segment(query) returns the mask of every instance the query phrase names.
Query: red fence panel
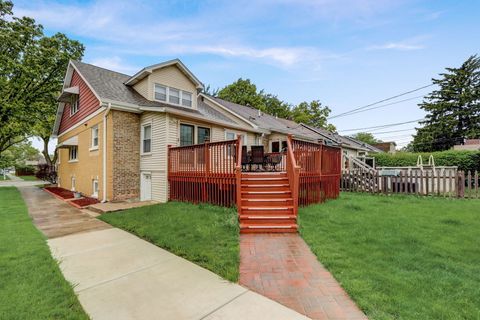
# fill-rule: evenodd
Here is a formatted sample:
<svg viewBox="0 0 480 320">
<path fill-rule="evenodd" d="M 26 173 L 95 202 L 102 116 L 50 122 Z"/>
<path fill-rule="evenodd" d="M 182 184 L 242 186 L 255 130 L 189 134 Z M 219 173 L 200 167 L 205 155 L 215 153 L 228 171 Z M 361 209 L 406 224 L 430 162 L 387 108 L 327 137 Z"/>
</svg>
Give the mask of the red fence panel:
<svg viewBox="0 0 480 320">
<path fill-rule="evenodd" d="M 171 200 L 190 202 L 197 203 L 203 202 L 228 207 L 233 206 L 236 202 L 236 187 L 235 168 L 237 156 L 237 140 L 232 140 L 181 147 L 170 147 L 168 150 L 168 166 L 169 198 Z"/>
</svg>

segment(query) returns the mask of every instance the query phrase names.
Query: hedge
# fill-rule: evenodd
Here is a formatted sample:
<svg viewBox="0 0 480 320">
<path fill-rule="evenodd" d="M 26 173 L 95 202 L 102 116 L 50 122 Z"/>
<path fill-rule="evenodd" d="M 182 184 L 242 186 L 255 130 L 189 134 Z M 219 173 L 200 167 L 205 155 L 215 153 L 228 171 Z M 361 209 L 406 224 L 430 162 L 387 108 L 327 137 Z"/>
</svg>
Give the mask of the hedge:
<svg viewBox="0 0 480 320">
<path fill-rule="evenodd" d="M 16 165 L 15 168 L 15 175 L 17 176 L 21 176 L 34 175 L 36 170 L 35 166 L 29 165 Z"/>
<path fill-rule="evenodd" d="M 423 165 L 428 164 L 429 155 L 433 155 L 435 164 L 437 166 L 457 166 L 459 170 L 468 171 L 480 171 L 480 151 L 456 151 L 450 150 L 448 151 L 425 153 L 419 153 L 399 152 L 394 154 L 380 153 L 373 155 L 375 158 L 376 166 L 392 167 L 409 166 L 416 166 L 418 156 L 421 155 L 423 160 Z"/>
</svg>

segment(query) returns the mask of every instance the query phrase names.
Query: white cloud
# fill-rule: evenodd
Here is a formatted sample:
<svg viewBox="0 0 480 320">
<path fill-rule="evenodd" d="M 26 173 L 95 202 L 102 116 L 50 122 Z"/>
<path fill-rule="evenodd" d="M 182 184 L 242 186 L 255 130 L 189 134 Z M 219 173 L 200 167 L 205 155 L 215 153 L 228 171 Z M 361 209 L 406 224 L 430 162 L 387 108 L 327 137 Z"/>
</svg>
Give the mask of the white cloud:
<svg viewBox="0 0 480 320">
<path fill-rule="evenodd" d="M 409 44 L 398 42 L 391 42 L 380 45 L 375 45 L 368 48 L 366 49 L 371 50 L 398 50 L 402 51 L 419 50 L 424 48 L 424 46 L 422 45 L 417 45 Z"/>
<path fill-rule="evenodd" d="M 132 66 L 124 62 L 121 58 L 117 56 L 111 57 L 98 57 L 87 61 L 88 63 L 107 69 L 115 71 L 129 75 L 133 74 L 141 69 L 140 67 Z"/>
</svg>

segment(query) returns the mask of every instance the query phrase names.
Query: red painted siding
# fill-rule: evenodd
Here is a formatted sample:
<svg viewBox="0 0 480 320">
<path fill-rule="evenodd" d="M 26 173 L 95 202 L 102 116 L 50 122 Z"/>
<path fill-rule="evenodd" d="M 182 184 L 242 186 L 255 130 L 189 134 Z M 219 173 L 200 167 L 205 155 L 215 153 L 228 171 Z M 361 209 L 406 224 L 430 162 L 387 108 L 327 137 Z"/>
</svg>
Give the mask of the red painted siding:
<svg viewBox="0 0 480 320">
<path fill-rule="evenodd" d="M 70 116 L 70 104 L 65 104 L 65 106 L 62 117 L 59 129 L 59 134 L 64 132 L 75 124 L 80 122 L 89 115 L 97 110 L 100 106 L 100 102 L 84 81 L 82 79 L 76 71 L 74 71 L 71 80 L 70 87 L 75 86 L 79 86 L 79 108 L 77 112 L 72 116 Z"/>
</svg>

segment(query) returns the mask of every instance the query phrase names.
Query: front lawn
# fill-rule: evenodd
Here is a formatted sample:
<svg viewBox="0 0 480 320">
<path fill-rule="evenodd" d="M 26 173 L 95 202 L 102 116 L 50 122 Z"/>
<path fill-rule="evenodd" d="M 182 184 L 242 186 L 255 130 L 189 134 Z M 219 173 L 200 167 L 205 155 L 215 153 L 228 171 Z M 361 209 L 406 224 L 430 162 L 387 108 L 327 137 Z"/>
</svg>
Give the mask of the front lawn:
<svg viewBox="0 0 480 320">
<path fill-rule="evenodd" d="M 4 176 L 2 173 L 0 176 L 0 181 L 10 180 L 11 179 L 7 176 Z"/>
<path fill-rule="evenodd" d="M 64 278 L 56 262 L 51 256 L 45 238 L 33 225 L 21 196 L 16 188 L 5 187 L 0 189 L 0 319 L 88 319 L 70 285 Z"/>
<path fill-rule="evenodd" d="M 239 271 L 239 231 L 236 209 L 218 207 L 204 204 L 198 205 L 176 202 L 170 202 L 165 204 L 161 204 L 131 209 L 119 212 L 109 213 L 101 215 L 100 219 L 114 226 L 133 233 L 142 238 L 208 269 L 233 282 L 237 282 Z"/>
<path fill-rule="evenodd" d="M 28 175 L 24 176 L 20 176 L 18 177 L 25 181 L 35 181 L 40 180 L 35 176 L 31 175 Z"/>
<path fill-rule="evenodd" d="M 423 198 L 412 196 L 383 196 L 343 193 L 339 199 L 299 210 L 299 221 L 301 234 L 322 263 L 331 271 L 350 295 L 366 313 L 370 319 L 480 319 L 480 201 L 437 198 Z"/>
</svg>

